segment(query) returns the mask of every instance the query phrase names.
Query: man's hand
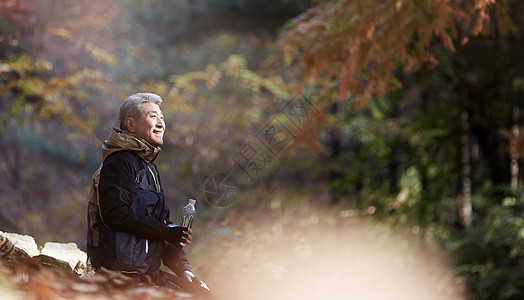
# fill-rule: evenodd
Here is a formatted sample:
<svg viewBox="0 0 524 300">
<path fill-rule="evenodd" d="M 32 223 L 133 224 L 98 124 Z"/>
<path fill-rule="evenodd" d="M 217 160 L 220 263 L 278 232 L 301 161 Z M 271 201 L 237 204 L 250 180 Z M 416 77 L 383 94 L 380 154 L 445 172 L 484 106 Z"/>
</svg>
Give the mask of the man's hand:
<svg viewBox="0 0 524 300">
<path fill-rule="evenodd" d="M 191 242 L 191 236 L 192 232 L 190 228 L 177 226 L 169 226 L 170 230 L 166 241 L 174 245 L 178 245 L 182 246 L 182 247 L 190 244 Z"/>
<path fill-rule="evenodd" d="M 181 275 L 185 278 L 190 282 L 198 284 L 200 286 L 205 289 L 209 291 L 209 289 L 207 285 L 197 276 L 190 271 L 188 270 L 187 270 Z"/>
</svg>

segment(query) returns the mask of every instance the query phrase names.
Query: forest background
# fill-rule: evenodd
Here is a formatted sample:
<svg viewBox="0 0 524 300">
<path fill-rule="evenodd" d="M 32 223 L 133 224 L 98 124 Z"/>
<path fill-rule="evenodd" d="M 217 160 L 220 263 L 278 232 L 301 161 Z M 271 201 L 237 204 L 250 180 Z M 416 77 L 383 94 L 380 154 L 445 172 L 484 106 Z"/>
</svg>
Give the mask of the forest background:
<svg viewBox="0 0 524 300">
<path fill-rule="evenodd" d="M 100 144 L 117 125 L 118 107 L 127 96 L 144 90 L 159 94 L 164 100 L 162 107 L 168 125 L 158 164 L 174 221 L 188 197 L 198 199 L 195 244 L 188 250 L 197 272 L 213 286 L 241 295 L 267 283 L 287 295 L 306 289 L 308 280 L 323 283 L 326 290 L 357 295 L 362 286 L 356 283 L 342 292 L 330 284 L 357 280 L 336 268 L 350 270 L 369 280 L 362 291 L 367 298 L 385 283 L 373 272 L 393 265 L 412 268 L 424 260 L 427 268 L 397 280 L 390 288 L 397 291 L 417 277 L 435 277 L 430 289 L 445 296 L 464 294 L 473 299 L 516 299 L 524 296 L 524 202 L 522 165 L 524 152 L 524 2 L 516 0 L 329 1 L 277 0 L 268 4 L 262 0 L 186 1 L 148 0 L 122 1 L 2 0 L 0 8 L 0 230 L 34 235 L 39 244 L 48 241 L 73 241 L 85 250 L 87 198 L 92 175 L 101 161 Z M 308 273 L 331 272 L 332 279 L 306 277 L 298 287 L 283 279 L 301 276 L 298 270 Z M 427 266 L 428 256 L 447 265 L 443 273 Z M 385 255 L 365 256 L 385 248 Z M 336 261 L 323 261 L 329 255 Z"/>
</svg>

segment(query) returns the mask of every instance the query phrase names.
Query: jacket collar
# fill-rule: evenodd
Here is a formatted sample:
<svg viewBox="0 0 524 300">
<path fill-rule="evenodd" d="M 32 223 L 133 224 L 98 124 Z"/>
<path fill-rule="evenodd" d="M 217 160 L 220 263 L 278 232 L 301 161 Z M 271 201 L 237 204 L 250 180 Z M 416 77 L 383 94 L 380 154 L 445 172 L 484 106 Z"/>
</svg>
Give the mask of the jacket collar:
<svg viewBox="0 0 524 300">
<path fill-rule="evenodd" d="M 110 133 L 108 139 L 103 142 L 102 147 L 102 157 L 104 161 L 109 155 L 119 151 L 132 151 L 144 160 L 148 164 L 154 161 L 157 157 L 161 149 L 160 147 L 155 147 L 145 140 L 137 135 L 128 131 L 115 128 L 113 128 Z"/>
</svg>

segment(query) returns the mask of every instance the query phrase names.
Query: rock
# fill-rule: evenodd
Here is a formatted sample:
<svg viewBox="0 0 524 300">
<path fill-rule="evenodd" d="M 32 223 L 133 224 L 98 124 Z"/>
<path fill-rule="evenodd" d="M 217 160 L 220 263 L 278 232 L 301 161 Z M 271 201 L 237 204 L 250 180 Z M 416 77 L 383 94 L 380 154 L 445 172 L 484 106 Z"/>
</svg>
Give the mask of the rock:
<svg viewBox="0 0 524 300">
<path fill-rule="evenodd" d="M 65 262 L 69 265 L 71 271 L 75 271 L 75 273 L 79 274 L 83 274 L 82 270 L 86 269 L 87 254 L 83 251 L 78 248 L 76 243 L 71 242 L 69 243 L 65 243 L 47 242 L 41 251 L 41 255 L 51 257 L 57 260 Z"/>
<path fill-rule="evenodd" d="M 14 244 L 11 242 L 9 240 L 1 231 L 0 234 L 0 257 L 3 258 L 7 258 L 14 248 Z"/>
<path fill-rule="evenodd" d="M 87 258 L 87 254 L 78 248 L 76 243 L 65 243 L 47 242 L 41 251 L 38 250 L 38 247 L 33 237 L 26 235 L 22 235 L 14 233 L 10 233 L 0 232 L 0 257 L 13 262 L 18 262 L 28 258 L 33 258 L 37 260 L 43 265 L 50 267 L 68 271 L 81 275 L 87 275 L 90 269 L 86 264 Z"/>
<path fill-rule="evenodd" d="M 53 268 L 70 272 L 73 272 L 73 270 L 67 261 L 60 260 L 54 257 L 45 255 L 37 255 L 39 256 L 34 256 L 33 259 L 37 260 L 40 264 L 49 267 Z"/>
<path fill-rule="evenodd" d="M 10 233 L 0 232 L 0 248 L 4 250 L 0 250 L 0 254 L 3 258 L 7 254 L 7 259 L 13 261 L 18 261 L 24 258 L 32 257 L 40 254 L 38 247 L 33 237 L 25 235 L 21 235 L 16 233 Z"/>
</svg>

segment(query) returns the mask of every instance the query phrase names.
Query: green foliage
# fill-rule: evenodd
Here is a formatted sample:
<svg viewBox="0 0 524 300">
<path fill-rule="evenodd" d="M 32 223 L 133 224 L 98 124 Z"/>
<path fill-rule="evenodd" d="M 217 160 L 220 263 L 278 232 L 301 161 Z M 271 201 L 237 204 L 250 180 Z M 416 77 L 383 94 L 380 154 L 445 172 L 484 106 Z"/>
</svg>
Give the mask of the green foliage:
<svg viewBox="0 0 524 300">
<path fill-rule="evenodd" d="M 87 98 L 88 94 L 85 88 L 97 81 L 103 80 L 103 73 L 96 70 L 83 69 L 63 78 L 51 76 L 52 65 L 48 62 L 40 60 L 33 60 L 27 53 L 19 56 L 13 56 L 4 61 L 0 61 L 2 68 L 0 75 L 1 81 L 0 92 L 6 96 L 2 104 L 4 108 L 0 117 L 3 130 L 13 121 L 26 122 L 41 120 L 49 120 L 58 118 L 62 124 L 86 135 L 93 131 L 97 120 L 88 119 L 89 116 L 76 111 L 75 106 L 83 99 Z"/>
<path fill-rule="evenodd" d="M 487 204 L 485 215 L 477 220 L 474 225 L 461 232 L 457 232 L 450 241 L 444 241 L 451 246 L 458 267 L 456 271 L 465 277 L 473 293 L 472 298 L 477 299 L 521 299 L 524 295 L 524 278 L 520 271 L 524 264 L 524 233 L 523 229 L 524 221 L 523 215 L 524 211 L 524 193 L 512 193 L 501 199 L 495 204 Z"/>
</svg>

